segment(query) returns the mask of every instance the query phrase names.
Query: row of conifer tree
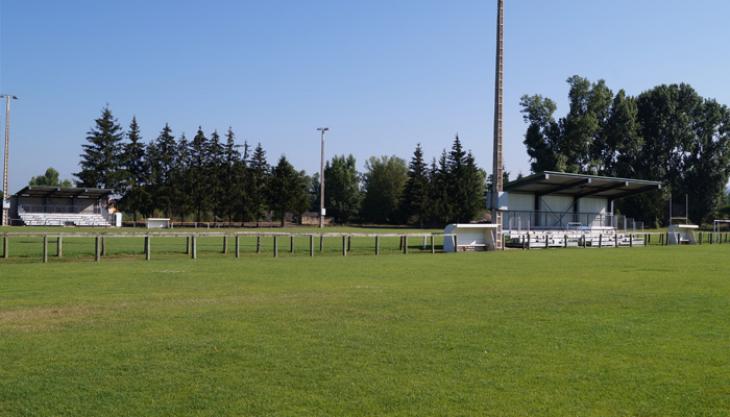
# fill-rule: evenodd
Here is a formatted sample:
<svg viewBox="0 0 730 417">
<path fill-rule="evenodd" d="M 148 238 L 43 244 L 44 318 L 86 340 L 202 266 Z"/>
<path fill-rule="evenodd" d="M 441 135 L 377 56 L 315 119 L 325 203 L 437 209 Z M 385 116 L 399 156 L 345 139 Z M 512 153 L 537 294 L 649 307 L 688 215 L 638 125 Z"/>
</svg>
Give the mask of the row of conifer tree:
<svg viewBox="0 0 730 417">
<path fill-rule="evenodd" d="M 75 174 L 79 186 L 112 189 L 117 197 L 119 208 L 131 218 L 160 215 L 182 221 L 249 222 L 263 220 L 283 220 L 288 217 L 299 218 L 306 211 L 319 212 L 319 173 L 310 176 L 294 168 L 284 155 L 272 166 L 267 160 L 266 152 L 260 143 L 253 147 L 246 142 L 241 145 L 230 127 L 222 136 L 215 130 L 207 136 L 201 127 L 191 139 L 183 134 L 176 138 L 170 125 L 164 126 L 157 137 L 147 143 L 143 140 L 137 120 L 133 118 L 125 131 L 108 107 L 103 109 L 93 128 L 89 131 L 81 154 L 80 171 Z M 422 226 L 471 221 L 483 213 L 486 182 L 486 175 L 477 165 L 472 153 L 465 150 L 457 135 L 449 151 L 444 150 L 439 158 L 427 164 L 420 144 L 416 148 L 409 164 L 395 156 L 372 157 L 365 162 L 365 172 L 359 172 L 354 156 L 336 156 L 326 163 L 325 174 L 327 215 L 339 223 L 412 224 Z"/>
</svg>

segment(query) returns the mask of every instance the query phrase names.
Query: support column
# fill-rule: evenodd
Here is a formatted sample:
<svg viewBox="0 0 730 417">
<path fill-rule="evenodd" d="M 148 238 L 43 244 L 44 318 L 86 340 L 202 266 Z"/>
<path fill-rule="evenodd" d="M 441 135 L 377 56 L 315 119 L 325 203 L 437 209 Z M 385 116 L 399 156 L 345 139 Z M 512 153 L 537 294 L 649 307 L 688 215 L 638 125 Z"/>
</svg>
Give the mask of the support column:
<svg viewBox="0 0 730 417">
<path fill-rule="evenodd" d="M 100 238 L 101 237 L 97 236 L 95 238 L 95 260 L 96 262 L 100 262 L 101 257 Z"/>
<path fill-rule="evenodd" d="M 151 236 L 149 235 L 147 235 L 145 239 L 145 258 L 147 261 L 151 260 Z"/>
<path fill-rule="evenodd" d="M 236 235 L 235 238 L 235 257 L 236 259 L 240 258 L 240 236 Z"/>
<path fill-rule="evenodd" d="M 57 237 L 56 250 L 56 257 L 61 258 L 63 257 L 63 238 L 64 237 L 61 236 Z"/>
<path fill-rule="evenodd" d="M 314 235 L 310 235 L 309 238 L 309 253 L 310 257 L 314 257 Z"/>
<path fill-rule="evenodd" d="M 193 260 L 197 259 L 197 236 L 193 234 L 190 238 L 191 246 L 190 248 L 191 256 Z"/>
<path fill-rule="evenodd" d="M 273 237 L 273 250 L 274 254 L 273 255 L 275 258 L 278 257 L 278 237 L 279 236 L 275 235 Z"/>
<path fill-rule="evenodd" d="M 9 237 L 6 235 L 4 235 L 3 242 L 3 257 L 4 259 L 8 259 L 9 257 Z"/>
</svg>

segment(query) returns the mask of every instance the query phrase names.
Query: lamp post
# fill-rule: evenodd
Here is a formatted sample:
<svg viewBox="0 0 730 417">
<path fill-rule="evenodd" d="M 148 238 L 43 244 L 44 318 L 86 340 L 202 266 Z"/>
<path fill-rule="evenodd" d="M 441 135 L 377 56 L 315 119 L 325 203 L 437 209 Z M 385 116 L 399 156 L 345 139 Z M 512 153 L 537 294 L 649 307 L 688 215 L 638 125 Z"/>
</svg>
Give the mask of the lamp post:
<svg viewBox="0 0 730 417">
<path fill-rule="evenodd" d="M 11 99 L 17 100 L 18 96 L 3 94 L 0 98 L 5 98 L 6 102 L 5 111 L 5 138 L 4 153 L 3 176 L 2 220 L 2 225 L 6 227 L 9 223 L 8 219 L 10 206 L 9 197 L 9 182 L 8 178 L 9 162 L 10 125 L 10 103 Z"/>
<path fill-rule="evenodd" d="M 320 175 L 320 203 L 319 226 L 320 228 L 324 228 L 324 218 L 326 214 L 324 203 L 325 184 L 324 171 L 325 158 L 324 155 L 325 133 L 330 129 L 326 127 L 317 128 L 321 135 L 321 152 Z"/>
</svg>

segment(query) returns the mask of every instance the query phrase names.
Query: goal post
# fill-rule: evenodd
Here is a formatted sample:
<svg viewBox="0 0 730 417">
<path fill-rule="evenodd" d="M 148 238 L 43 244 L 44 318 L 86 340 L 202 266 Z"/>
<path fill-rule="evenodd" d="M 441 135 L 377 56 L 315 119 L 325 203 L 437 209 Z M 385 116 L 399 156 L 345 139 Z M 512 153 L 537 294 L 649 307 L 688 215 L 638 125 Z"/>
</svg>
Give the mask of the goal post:
<svg viewBox="0 0 730 417">
<path fill-rule="evenodd" d="M 716 233 L 721 232 L 723 228 L 724 227 L 729 230 L 730 230 L 730 219 L 725 219 L 727 220 L 714 220 L 713 225 L 713 232 Z"/>
</svg>

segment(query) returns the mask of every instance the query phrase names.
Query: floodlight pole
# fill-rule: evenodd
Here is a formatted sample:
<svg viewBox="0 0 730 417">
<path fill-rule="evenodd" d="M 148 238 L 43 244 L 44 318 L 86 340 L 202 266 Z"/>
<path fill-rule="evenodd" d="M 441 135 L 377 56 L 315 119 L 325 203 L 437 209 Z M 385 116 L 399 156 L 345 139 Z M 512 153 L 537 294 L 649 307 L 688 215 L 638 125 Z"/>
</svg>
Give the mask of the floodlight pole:
<svg viewBox="0 0 730 417">
<path fill-rule="evenodd" d="M 503 190 L 504 185 L 503 182 L 504 164 L 503 159 L 503 105 L 504 61 L 504 0 L 498 0 L 496 54 L 495 83 L 494 131 L 493 142 L 493 174 L 492 183 L 493 187 L 492 194 L 492 222 L 497 225 L 495 248 L 502 249 L 502 228 L 503 214 L 499 206 L 499 195 Z"/>
<path fill-rule="evenodd" d="M 324 150 L 325 142 L 325 133 L 330 130 L 327 127 L 317 128 L 321 135 L 321 151 L 320 174 L 320 204 L 319 227 L 324 228 L 325 207 L 324 203 L 325 187 L 324 168 L 325 164 L 325 154 Z"/>
<path fill-rule="evenodd" d="M 5 98 L 6 103 L 5 110 L 5 137 L 4 152 L 3 175 L 3 187 L 2 210 L 2 225 L 6 227 L 9 223 L 9 181 L 8 177 L 9 165 L 9 155 L 10 133 L 10 103 L 11 99 L 17 100 L 18 96 L 3 94 L 5 95 L 0 95 L 0 98 Z"/>
</svg>

